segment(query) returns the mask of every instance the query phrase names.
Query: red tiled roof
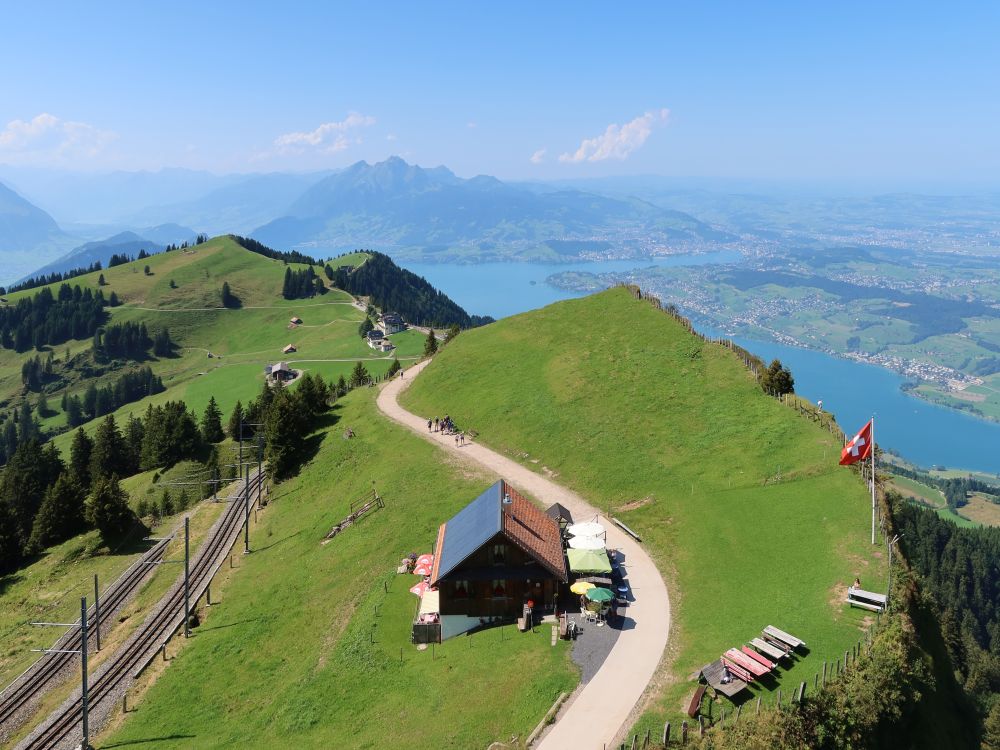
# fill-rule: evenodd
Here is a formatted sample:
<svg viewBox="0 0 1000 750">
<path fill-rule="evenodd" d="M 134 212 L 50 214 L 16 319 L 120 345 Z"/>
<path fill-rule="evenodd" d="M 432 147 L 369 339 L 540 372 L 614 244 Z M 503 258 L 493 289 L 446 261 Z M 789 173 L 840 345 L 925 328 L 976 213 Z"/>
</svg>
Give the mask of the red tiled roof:
<svg viewBox="0 0 1000 750">
<path fill-rule="evenodd" d="M 503 533 L 514 543 L 534 558 L 562 581 L 568 580 L 568 575 L 563 548 L 559 524 L 503 481 L 502 494 L 509 494 L 512 503 L 503 506 L 502 527 Z"/>
</svg>

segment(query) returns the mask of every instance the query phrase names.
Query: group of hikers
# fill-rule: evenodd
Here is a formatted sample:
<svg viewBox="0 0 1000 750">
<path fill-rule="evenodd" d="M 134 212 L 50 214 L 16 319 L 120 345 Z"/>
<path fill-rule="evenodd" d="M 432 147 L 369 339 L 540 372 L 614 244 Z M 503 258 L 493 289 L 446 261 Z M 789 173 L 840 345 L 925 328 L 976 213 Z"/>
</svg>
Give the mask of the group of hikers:
<svg viewBox="0 0 1000 750">
<path fill-rule="evenodd" d="M 427 426 L 429 432 L 440 432 L 444 434 L 455 436 L 455 442 L 456 448 L 465 444 L 465 432 L 458 430 L 450 416 L 446 415 L 445 417 L 440 419 L 436 417 L 432 419 L 428 419 Z"/>
</svg>

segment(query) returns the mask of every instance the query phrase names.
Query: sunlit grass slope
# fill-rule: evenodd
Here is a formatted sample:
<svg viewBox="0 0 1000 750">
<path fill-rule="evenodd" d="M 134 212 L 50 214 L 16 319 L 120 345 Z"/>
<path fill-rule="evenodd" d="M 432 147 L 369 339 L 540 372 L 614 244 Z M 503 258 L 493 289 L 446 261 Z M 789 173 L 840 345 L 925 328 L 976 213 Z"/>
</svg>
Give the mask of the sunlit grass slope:
<svg viewBox="0 0 1000 750">
<path fill-rule="evenodd" d="M 409 644 L 410 623 L 418 600 L 406 590 L 418 579 L 393 573 L 401 556 L 431 550 L 438 524 L 461 508 L 492 480 L 443 462 L 438 449 L 379 416 L 374 405 L 375 390 L 361 389 L 342 400 L 334 412 L 337 421 L 315 436 L 319 453 L 296 478 L 282 484 L 252 533 L 253 554 L 240 560 L 241 567 L 224 590 L 212 595 L 221 599 L 191 641 L 106 743 L 166 748 L 255 746 L 368 748 L 413 747 L 481 748 L 516 733 L 524 738 L 562 690 L 571 690 L 576 681 L 565 642 L 551 647 L 548 627 L 525 635 L 494 629 L 419 652 Z M 331 526 L 349 512 L 349 503 L 370 490 L 374 479 L 386 505 L 324 546 L 319 543 Z M 348 441 L 341 436 L 349 425 L 357 435 Z"/>
<path fill-rule="evenodd" d="M 660 729 L 665 718 L 679 720 L 685 695 L 693 688 L 688 676 L 730 647 L 742 645 L 770 623 L 799 635 L 812 650 L 779 680 L 786 694 L 858 641 L 865 615 L 842 604 L 847 586 L 857 576 L 875 591 L 885 587 L 884 566 L 879 549 L 869 545 L 870 502 L 863 485 L 850 469 L 839 467 L 837 438 L 763 393 L 730 350 L 698 340 L 667 315 L 619 288 L 589 297 L 565 302 L 463 333 L 437 356 L 404 397 L 405 406 L 419 414 L 450 414 L 460 426 L 479 431 L 481 441 L 538 471 L 545 467 L 601 509 L 608 509 L 640 533 L 667 580 L 674 612 L 663 687 L 657 689 L 641 725 Z"/>
</svg>

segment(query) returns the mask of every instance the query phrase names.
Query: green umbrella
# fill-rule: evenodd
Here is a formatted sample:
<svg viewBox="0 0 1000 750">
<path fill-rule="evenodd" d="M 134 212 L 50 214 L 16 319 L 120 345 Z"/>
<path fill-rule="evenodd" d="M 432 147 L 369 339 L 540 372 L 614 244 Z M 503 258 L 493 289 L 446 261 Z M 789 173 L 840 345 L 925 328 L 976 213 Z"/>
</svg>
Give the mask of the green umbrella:
<svg viewBox="0 0 1000 750">
<path fill-rule="evenodd" d="M 614 597 L 614 593 L 607 588 L 595 587 L 586 592 L 585 596 L 588 600 L 596 602 L 610 602 Z"/>
</svg>

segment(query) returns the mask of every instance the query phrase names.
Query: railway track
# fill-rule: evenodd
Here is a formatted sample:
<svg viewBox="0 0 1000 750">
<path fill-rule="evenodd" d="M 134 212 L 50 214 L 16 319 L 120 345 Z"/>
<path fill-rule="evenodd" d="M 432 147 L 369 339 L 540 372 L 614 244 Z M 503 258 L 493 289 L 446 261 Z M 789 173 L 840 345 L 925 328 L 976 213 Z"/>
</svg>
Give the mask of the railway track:
<svg viewBox="0 0 1000 750">
<path fill-rule="evenodd" d="M 183 623 L 184 617 L 183 572 L 178 580 L 137 630 L 89 679 L 89 710 L 91 727 L 97 728 L 106 718 L 127 687 L 149 663 Z M 253 473 L 248 482 L 242 484 L 213 528 L 208 538 L 195 555 L 190 566 L 190 599 L 193 607 L 205 591 L 235 542 L 244 524 L 246 495 L 256 491 L 261 481 L 260 475 Z M 18 750 L 53 750 L 77 746 L 82 736 L 81 711 L 81 696 L 79 689 L 17 746 Z"/>
<path fill-rule="evenodd" d="M 78 619 L 76 626 L 69 629 L 56 641 L 52 648 L 61 651 L 45 653 L 9 684 L 0 694 L 0 742 L 4 741 L 27 717 L 27 710 L 50 689 L 61 681 L 60 676 L 74 661 L 76 656 L 62 651 L 80 649 L 81 634 Z M 169 540 L 162 540 L 149 549 L 105 590 L 101 599 L 100 627 L 102 632 L 106 631 L 119 610 L 153 571 L 153 565 L 161 560 Z M 95 606 L 88 609 L 88 623 L 95 623 Z M 96 640 L 96 633 L 92 630 L 92 635 L 87 641 Z"/>
</svg>

